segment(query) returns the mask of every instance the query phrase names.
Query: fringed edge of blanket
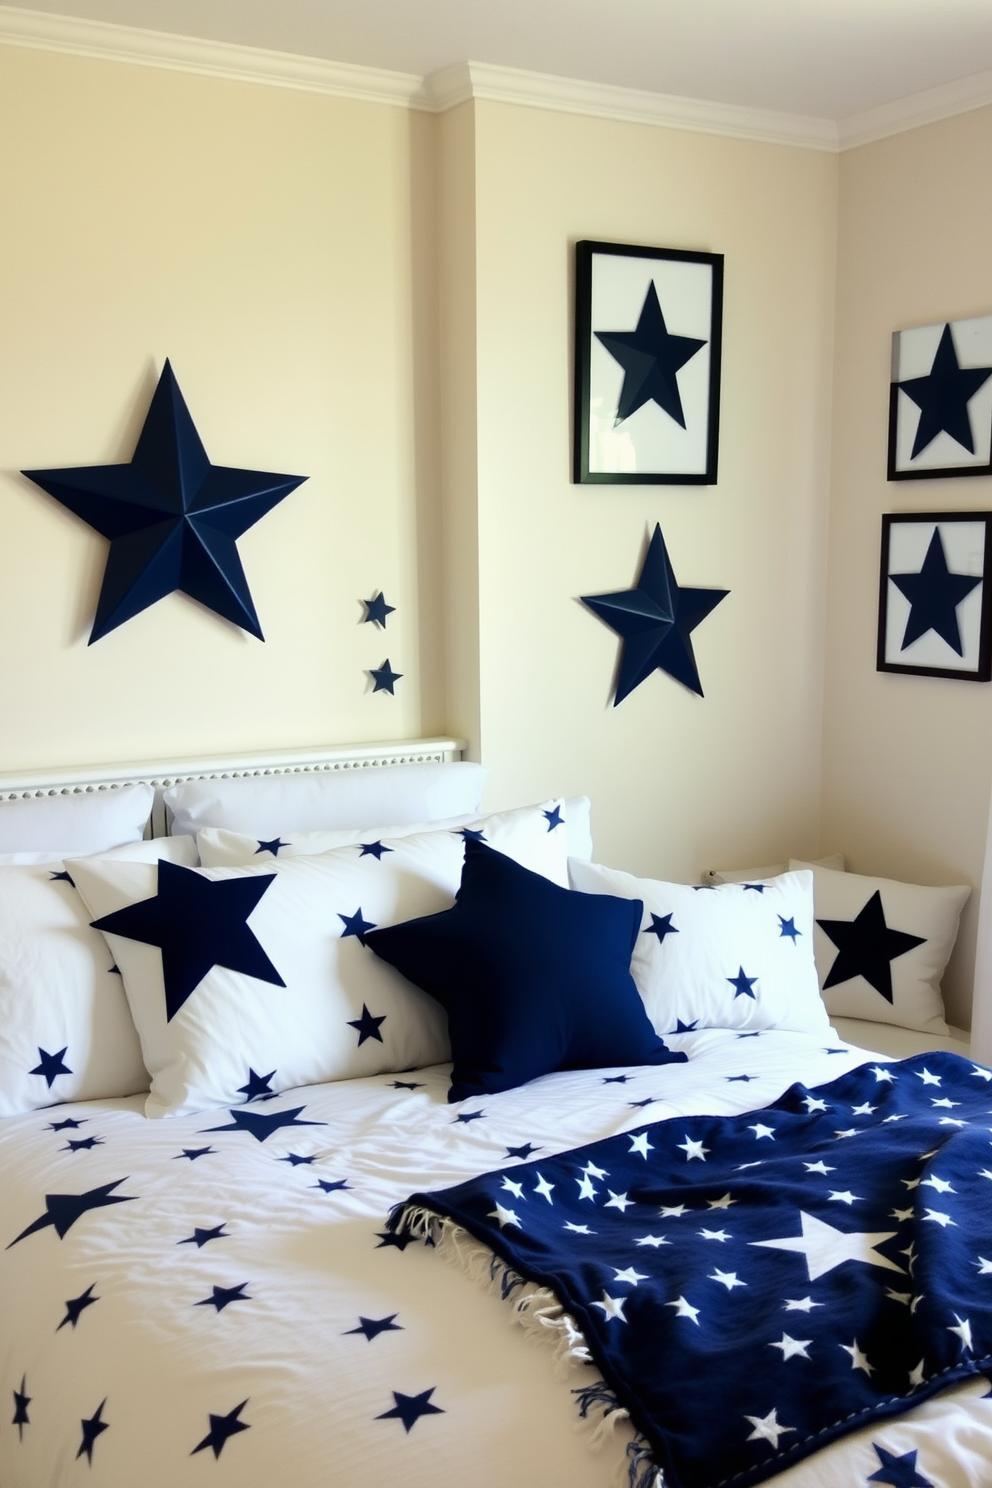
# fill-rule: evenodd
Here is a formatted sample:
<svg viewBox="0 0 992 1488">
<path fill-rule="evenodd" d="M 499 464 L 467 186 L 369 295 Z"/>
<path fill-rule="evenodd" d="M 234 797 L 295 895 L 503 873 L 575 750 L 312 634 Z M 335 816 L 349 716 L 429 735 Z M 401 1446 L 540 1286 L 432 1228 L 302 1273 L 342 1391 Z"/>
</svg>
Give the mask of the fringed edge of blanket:
<svg viewBox="0 0 992 1488">
<path fill-rule="evenodd" d="M 439 1255 L 479 1286 L 509 1305 L 513 1321 L 537 1341 L 552 1350 L 555 1376 L 564 1380 L 574 1366 L 594 1364 L 582 1331 L 551 1289 L 526 1278 L 453 1219 L 420 1204 L 399 1205 L 389 1216 L 388 1227 L 393 1232 L 408 1234 L 435 1247 Z M 599 1447 L 623 1423 L 629 1423 L 629 1414 L 606 1381 L 600 1380 L 572 1390 L 590 1447 Z M 626 1445 L 625 1459 L 617 1474 L 618 1488 L 665 1488 L 663 1471 L 657 1465 L 649 1443 L 637 1433 Z"/>
</svg>

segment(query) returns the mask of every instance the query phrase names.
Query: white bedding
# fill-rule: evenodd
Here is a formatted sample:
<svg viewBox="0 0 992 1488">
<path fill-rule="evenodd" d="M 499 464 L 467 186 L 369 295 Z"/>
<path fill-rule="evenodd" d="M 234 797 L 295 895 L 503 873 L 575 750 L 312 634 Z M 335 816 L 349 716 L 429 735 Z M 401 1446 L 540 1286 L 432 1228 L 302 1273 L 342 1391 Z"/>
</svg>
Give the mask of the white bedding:
<svg viewBox="0 0 992 1488">
<path fill-rule="evenodd" d="M 377 1240 L 390 1208 L 412 1191 L 447 1186 L 515 1159 L 559 1151 L 655 1120 L 692 1113 L 728 1114 L 765 1105 L 799 1078 L 812 1086 L 875 1057 L 795 1033 L 736 1034 L 712 1030 L 671 1039 L 691 1055 L 686 1065 L 554 1074 L 496 1097 L 447 1105 L 447 1067 L 304 1088 L 236 1109 L 264 1120 L 301 1108 L 298 1125 L 275 1126 L 264 1142 L 233 1124 L 229 1110 L 153 1122 L 140 1114 L 142 1098 L 61 1106 L 0 1122 L 0 1473 L 0 1488 L 55 1488 L 85 1482 L 110 1488 L 168 1488 L 201 1482 L 240 1488 L 344 1488 L 402 1484 L 404 1488 L 603 1488 L 622 1479 L 626 1434 L 623 1425 L 597 1440 L 579 1423 L 570 1390 L 589 1379 L 588 1367 L 556 1379 L 549 1354 L 514 1326 L 510 1309 L 416 1242 L 403 1250 Z M 992 1401 L 981 1378 L 884 1425 L 857 1433 L 778 1478 L 783 1488 L 846 1488 L 878 1481 L 955 1488 L 992 1483 Z M 61 1238 L 50 1221 L 13 1242 L 40 1219 L 69 1220 L 73 1208 L 46 1207 L 46 1195 L 77 1195 L 116 1184 L 105 1197 L 129 1199 L 82 1211 Z M 902 1464 L 881 1476 L 887 1458 Z"/>
</svg>

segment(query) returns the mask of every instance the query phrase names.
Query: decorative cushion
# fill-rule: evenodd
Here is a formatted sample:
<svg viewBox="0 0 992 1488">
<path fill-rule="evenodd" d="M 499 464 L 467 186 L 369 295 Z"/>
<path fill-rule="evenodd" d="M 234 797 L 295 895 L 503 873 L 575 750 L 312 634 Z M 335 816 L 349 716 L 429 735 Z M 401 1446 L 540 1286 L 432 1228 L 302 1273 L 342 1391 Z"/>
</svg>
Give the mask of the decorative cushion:
<svg viewBox="0 0 992 1488">
<path fill-rule="evenodd" d="M 294 831 L 381 828 L 391 824 L 432 822 L 478 811 L 487 768 L 472 762 L 426 763 L 183 782 L 166 790 L 163 797 L 177 832 L 194 834 L 206 827 L 218 827 L 263 838 Z"/>
<path fill-rule="evenodd" d="M 248 866 L 182 870 L 103 861 L 73 865 L 79 887 L 123 972 L 125 988 L 152 1083 L 145 1111 L 152 1117 L 233 1104 L 302 1084 L 406 1069 L 444 1061 L 450 1056 L 445 1019 L 437 1004 L 364 949 L 372 928 L 450 907 L 458 889 L 466 840 L 459 831 L 438 831 L 340 849 L 317 856 L 263 858 Z M 567 882 L 564 827 L 550 828 L 544 809 L 528 808 L 489 819 L 485 837 L 535 869 Z"/>
<path fill-rule="evenodd" d="M 0 1116 L 9 1116 L 64 1101 L 125 1096 L 148 1088 L 149 1081 L 121 980 L 104 938 L 90 927 L 88 910 L 74 885 L 73 874 L 58 859 L 47 866 L 0 866 Z M 108 856 L 152 863 L 162 856 L 175 863 L 196 863 L 195 843 L 188 836 L 130 844 Z"/>
<path fill-rule="evenodd" d="M 968 886 L 928 887 L 850 873 L 840 873 L 812 865 L 816 924 L 814 950 L 824 1001 L 831 1016 L 849 1017 L 901 1026 L 946 1035 L 940 980 L 955 942 L 961 912 L 971 892 Z"/>
<path fill-rule="evenodd" d="M 763 883 L 693 886 L 641 879 L 599 865 L 569 863 L 572 885 L 586 892 L 610 893 L 644 901 L 642 924 L 630 967 L 654 1027 L 661 1033 L 713 1027 L 747 1030 L 781 1029 L 827 1036 L 830 1024 L 819 993 L 813 950 L 812 875 L 808 872 L 790 873 Z"/>
<path fill-rule="evenodd" d="M 274 858 L 318 854 L 345 846 L 368 845 L 378 838 L 392 839 L 430 831 L 471 829 L 485 833 L 490 824 L 502 821 L 507 813 L 492 813 L 486 816 L 460 816 L 438 822 L 383 828 L 301 832 L 287 831 L 267 840 L 212 827 L 199 831 L 197 840 L 202 864 L 209 867 L 236 865 Z M 569 858 L 592 859 L 592 846 L 589 797 L 545 802 L 540 808 L 552 822 L 556 811 L 564 820 L 566 850 Z"/>
<path fill-rule="evenodd" d="M 686 1058 L 667 1049 L 651 1027 L 629 972 L 630 955 L 639 931 L 642 904 L 564 890 L 475 839 L 468 839 L 457 903 L 441 913 L 370 932 L 365 938 L 371 949 L 436 999 L 447 1011 L 453 1061 L 449 1101 L 507 1090 L 555 1070 L 664 1063 Z"/>
<path fill-rule="evenodd" d="M 105 790 L 26 798 L 0 802 L 0 855 L 46 853 L 59 858 L 104 852 L 123 844 L 138 841 L 142 838 L 154 800 L 154 788 L 147 784 L 136 784 Z"/>
</svg>

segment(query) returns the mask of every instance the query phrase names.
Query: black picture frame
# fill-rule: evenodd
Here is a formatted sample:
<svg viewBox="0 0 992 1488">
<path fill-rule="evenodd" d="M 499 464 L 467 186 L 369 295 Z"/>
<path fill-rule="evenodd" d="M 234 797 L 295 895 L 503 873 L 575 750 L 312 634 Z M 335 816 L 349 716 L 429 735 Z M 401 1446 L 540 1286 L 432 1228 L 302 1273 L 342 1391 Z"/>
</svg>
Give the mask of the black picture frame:
<svg viewBox="0 0 992 1488">
<path fill-rule="evenodd" d="M 876 665 L 879 671 L 980 682 L 992 681 L 992 605 L 989 590 L 992 573 L 992 510 L 883 514 Z"/>
<path fill-rule="evenodd" d="M 992 475 L 992 314 L 910 328 L 893 333 L 887 443 L 887 479 L 896 481 Z"/>
<path fill-rule="evenodd" d="M 646 484 L 711 485 L 717 483 L 721 370 L 724 264 L 723 254 L 582 240 L 575 244 L 576 279 L 573 455 L 574 484 Z M 667 352 L 664 363 L 649 351 L 651 344 Z M 602 337 L 614 337 L 611 351 Z M 640 334 L 642 346 L 629 344 Z"/>
</svg>

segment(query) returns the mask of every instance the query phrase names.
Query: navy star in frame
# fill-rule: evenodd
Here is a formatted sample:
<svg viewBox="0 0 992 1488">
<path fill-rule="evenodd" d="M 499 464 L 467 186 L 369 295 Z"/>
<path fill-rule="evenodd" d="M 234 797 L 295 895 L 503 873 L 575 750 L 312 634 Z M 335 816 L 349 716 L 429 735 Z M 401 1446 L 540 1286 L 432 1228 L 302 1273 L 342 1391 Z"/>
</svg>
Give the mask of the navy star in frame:
<svg viewBox="0 0 992 1488">
<path fill-rule="evenodd" d="M 969 401 L 992 375 L 992 367 L 960 368 L 949 322 L 944 326 L 930 372 L 924 376 L 901 381 L 896 385 L 921 411 L 910 458 L 915 459 L 944 431 L 970 454 L 975 454 L 974 438 L 968 407 Z"/>
<path fill-rule="evenodd" d="M 913 643 L 932 629 L 960 656 L 964 655 L 956 608 L 982 581 L 982 577 L 954 574 L 949 571 L 939 525 L 934 529 L 922 567 L 917 573 L 889 574 L 890 579 L 909 602 L 910 609 L 900 649 L 904 651 Z"/>
<path fill-rule="evenodd" d="M 92 922 L 94 928 L 161 948 L 167 1022 L 175 1016 L 214 966 L 221 966 L 282 988 L 286 985 L 246 922 L 271 884 L 276 875 L 212 881 L 193 870 L 160 859 L 158 866 L 158 890 L 156 896 L 119 909 Z"/>
<path fill-rule="evenodd" d="M 130 464 L 24 471 L 25 475 L 111 542 L 89 645 L 177 589 L 260 640 L 264 640 L 235 541 L 308 478 L 211 465 L 196 430 L 168 359 L 164 366 Z"/>
<path fill-rule="evenodd" d="M 373 693 L 384 691 L 394 696 L 395 683 L 404 675 L 394 671 L 391 667 L 388 657 L 379 669 L 370 669 L 370 674 L 374 682 Z"/>
<path fill-rule="evenodd" d="M 707 343 L 704 339 L 673 335 L 668 331 L 653 278 L 649 283 L 635 331 L 594 332 L 596 338 L 623 368 L 624 378 L 614 422 L 616 428 L 647 402 L 652 401 L 684 428 L 686 424 L 677 378 L 678 371 Z"/>
<path fill-rule="evenodd" d="M 882 518 L 881 556 L 876 667 L 880 671 L 978 681 L 992 680 L 992 607 L 987 580 L 992 569 L 992 511 L 973 511 L 885 514 Z"/>
<path fill-rule="evenodd" d="M 924 938 L 890 928 L 886 923 L 880 891 L 876 890 L 852 921 L 817 919 L 817 923 L 837 949 L 837 955 L 823 984 L 824 990 L 861 975 L 891 1005 L 893 1001 L 891 962 L 924 942 Z"/>
<path fill-rule="evenodd" d="M 657 523 L 634 588 L 626 591 L 581 597 L 581 601 L 623 639 L 613 705 L 617 706 L 656 669 L 664 671 L 699 696 L 703 695 L 690 634 L 730 592 L 726 590 L 680 587 L 675 577 L 660 527 Z"/>
</svg>

